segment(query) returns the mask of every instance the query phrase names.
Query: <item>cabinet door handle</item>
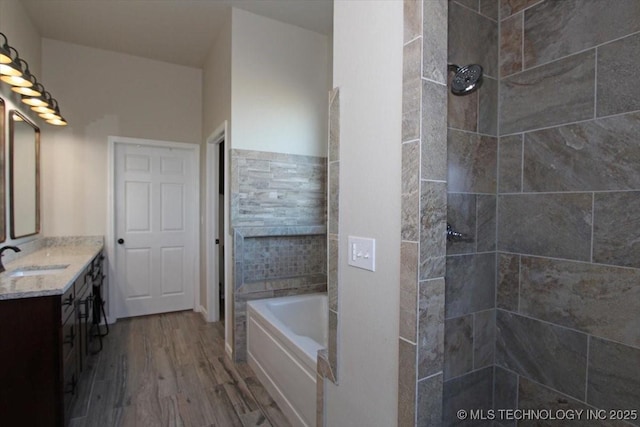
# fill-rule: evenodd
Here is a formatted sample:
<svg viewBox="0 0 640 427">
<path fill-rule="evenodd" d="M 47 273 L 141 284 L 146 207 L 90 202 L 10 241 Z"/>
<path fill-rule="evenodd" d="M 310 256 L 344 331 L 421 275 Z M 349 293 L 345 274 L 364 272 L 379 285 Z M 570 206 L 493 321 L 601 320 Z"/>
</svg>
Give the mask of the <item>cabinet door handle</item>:
<svg viewBox="0 0 640 427">
<path fill-rule="evenodd" d="M 68 306 L 72 305 L 75 299 L 73 294 L 68 297 L 68 298 L 64 300 L 63 305 Z"/>
<path fill-rule="evenodd" d="M 67 385 L 64 392 L 66 394 L 76 395 L 75 394 L 77 384 L 77 380 L 74 372 L 70 381 Z"/>
<path fill-rule="evenodd" d="M 64 344 L 70 344 L 72 348 L 73 347 L 75 342 L 75 336 L 74 327 L 73 324 L 70 328 L 70 332 L 66 337 L 65 335 Z"/>
</svg>

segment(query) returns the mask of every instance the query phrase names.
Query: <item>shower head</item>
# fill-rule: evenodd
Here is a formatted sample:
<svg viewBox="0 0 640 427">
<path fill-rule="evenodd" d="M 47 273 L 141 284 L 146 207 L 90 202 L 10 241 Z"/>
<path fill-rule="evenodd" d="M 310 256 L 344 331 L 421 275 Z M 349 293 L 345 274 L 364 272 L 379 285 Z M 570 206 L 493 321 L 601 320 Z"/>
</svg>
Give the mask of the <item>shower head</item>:
<svg viewBox="0 0 640 427">
<path fill-rule="evenodd" d="M 451 81 L 451 90 L 454 95 L 460 96 L 469 94 L 478 89 L 482 83 L 483 70 L 481 66 L 477 64 L 473 64 L 461 67 L 451 63 L 448 70 L 456 72 Z"/>
</svg>

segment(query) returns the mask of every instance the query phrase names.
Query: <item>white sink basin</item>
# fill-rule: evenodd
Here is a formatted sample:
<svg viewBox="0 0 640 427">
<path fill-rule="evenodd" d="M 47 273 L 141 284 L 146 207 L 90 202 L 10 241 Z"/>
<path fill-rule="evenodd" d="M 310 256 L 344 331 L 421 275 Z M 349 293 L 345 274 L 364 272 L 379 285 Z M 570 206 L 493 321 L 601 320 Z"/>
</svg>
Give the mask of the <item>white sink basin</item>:
<svg viewBox="0 0 640 427">
<path fill-rule="evenodd" d="M 47 266 L 35 266 L 23 267 L 15 270 L 10 273 L 10 277 L 25 277 L 29 276 L 50 275 L 59 273 L 65 270 L 69 265 L 51 265 Z"/>
</svg>

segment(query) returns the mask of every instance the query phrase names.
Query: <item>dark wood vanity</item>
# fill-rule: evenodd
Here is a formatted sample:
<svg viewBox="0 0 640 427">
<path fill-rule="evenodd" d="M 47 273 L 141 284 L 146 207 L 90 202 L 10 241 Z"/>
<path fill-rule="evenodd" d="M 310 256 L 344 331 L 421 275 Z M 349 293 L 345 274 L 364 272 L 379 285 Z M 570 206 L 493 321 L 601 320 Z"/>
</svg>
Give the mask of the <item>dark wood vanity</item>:
<svg viewBox="0 0 640 427">
<path fill-rule="evenodd" d="M 0 404 L 1 424 L 9 426 L 62 426 L 67 425 L 79 396 L 89 393 L 91 359 L 102 347 L 100 328 L 95 322 L 94 310 L 102 308 L 94 302 L 104 280 L 103 267 L 104 257 L 100 251 L 80 273 L 62 295 L 40 296 L 0 300 Z"/>
</svg>

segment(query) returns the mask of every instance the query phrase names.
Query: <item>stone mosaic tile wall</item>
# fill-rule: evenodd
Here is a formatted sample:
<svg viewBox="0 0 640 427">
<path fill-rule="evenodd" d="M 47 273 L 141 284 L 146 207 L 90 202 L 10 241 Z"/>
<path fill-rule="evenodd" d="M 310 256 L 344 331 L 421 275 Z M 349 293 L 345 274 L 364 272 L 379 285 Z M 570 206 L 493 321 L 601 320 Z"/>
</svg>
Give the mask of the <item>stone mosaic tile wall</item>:
<svg viewBox="0 0 640 427">
<path fill-rule="evenodd" d="M 233 227 L 313 225 L 324 225 L 326 221 L 326 199 L 327 161 L 326 157 L 318 157 L 234 149 L 231 153 L 231 223 Z"/>
<path fill-rule="evenodd" d="M 588 408 L 640 410 L 640 244 L 640 224 L 637 213 L 640 206 L 640 85 L 625 85 L 640 60 L 640 2 L 633 0 L 601 0 L 543 1 L 501 0 L 500 101 L 500 133 L 498 170 L 498 245 L 496 350 L 495 405 L 508 408 L 559 408 Z"/>
<path fill-rule="evenodd" d="M 404 0 L 403 112 L 402 133 L 402 204 L 400 300 L 398 426 L 423 426 L 440 425 L 442 417 L 445 277 L 447 194 L 447 129 L 447 24 L 448 4 L 446 0 L 427 1 Z"/>
<path fill-rule="evenodd" d="M 326 251 L 327 159 L 323 157 L 306 156 L 235 149 L 231 153 L 231 226 L 234 231 L 233 275 L 234 279 L 233 329 L 234 357 L 236 361 L 246 360 L 246 304 L 248 300 L 326 291 Z"/>
<path fill-rule="evenodd" d="M 327 291 L 326 258 L 326 226 L 293 226 L 291 227 L 235 227 L 234 232 L 234 357 L 235 361 L 246 361 L 246 302 L 252 300 Z"/>
</svg>

